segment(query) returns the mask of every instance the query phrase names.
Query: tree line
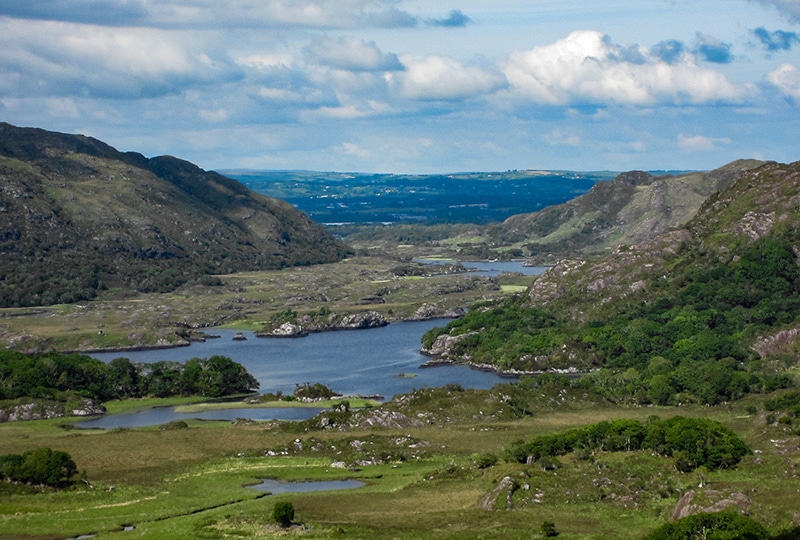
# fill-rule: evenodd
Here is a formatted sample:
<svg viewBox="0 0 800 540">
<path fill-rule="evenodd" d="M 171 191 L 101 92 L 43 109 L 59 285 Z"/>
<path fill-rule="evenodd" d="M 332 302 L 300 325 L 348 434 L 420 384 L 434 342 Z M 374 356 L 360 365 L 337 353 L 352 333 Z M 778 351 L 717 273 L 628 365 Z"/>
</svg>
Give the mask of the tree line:
<svg viewBox="0 0 800 540">
<path fill-rule="evenodd" d="M 29 355 L 12 351 L 0 351 L 0 399 L 11 400 L 25 397 L 66 401 L 71 393 L 101 401 L 149 396 L 160 397 L 191 395 L 215 397 L 252 392 L 260 387 L 258 381 L 241 365 L 227 357 L 216 355 L 209 358 L 193 358 L 184 363 L 165 361 L 150 363 L 134 363 L 123 357 L 115 359 L 108 363 L 80 354 L 49 353 L 37 355 Z"/>
<path fill-rule="evenodd" d="M 508 459 L 522 463 L 564 455 L 579 450 L 586 452 L 600 451 L 613 452 L 648 449 L 660 455 L 672 457 L 678 470 L 682 472 L 689 472 L 702 466 L 710 470 L 733 468 L 750 450 L 736 433 L 714 420 L 676 416 L 666 420 L 652 418 L 646 422 L 627 419 L 603 422 L 557 434 L 539 436 L 529 441 L 517 441 L 507 449 Z"/>
<path fill-rule="evenodd" d="M 78 471 L 75 463 L 68 453 L 47 448 L 39 448 L 20 454 L 12 454 L 0 455 L 0 480 L 55 487 L 60 487 L 68 484 L 70 480 Z"/>
</svg>

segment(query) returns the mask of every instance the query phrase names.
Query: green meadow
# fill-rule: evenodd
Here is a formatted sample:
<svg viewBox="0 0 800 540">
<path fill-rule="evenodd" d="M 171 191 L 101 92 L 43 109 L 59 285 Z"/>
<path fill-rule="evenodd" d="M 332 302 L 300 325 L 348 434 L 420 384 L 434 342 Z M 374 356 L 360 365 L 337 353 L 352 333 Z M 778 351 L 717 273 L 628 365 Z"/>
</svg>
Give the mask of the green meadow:
<svg viewBox="0 0 800 540">
<path fill-rule="evenodd" d="M 748 514 L 775 532 L 791 526 L 800 489 L 798 437 L 779 422 L 768 424 L 762 406 L 755 398 L 736 406 L 623 408 L 586 401 L 567 394 L 560 405 L 547 398 L 531 416 L 516 418 L 486 404 L 502 402 L 503 386 L 491 391 L 452 392 L 447 406 L 445 390 L 420 391 L 383 406 L 388 409 L 404 410 L 410 417 L 429 413 L 427 426 L 402 429 L 307 430 L 300 424 L 265 422 L 190 421 L 184 429 L 147 428 L 82 431 L 63 419 L 1 424 L 0 454 L 17 453 L 44 446 L 68 452 L 78 465 L 83 480 L 61 491 L 30 486 L 0 485 L 0 538 L 65 538 L 94 533 L 99 538 L 359 538 L 542 538 L 541 523 L 553 522 L 561 538 L 602 539 L 638 539 L 670 519 L 679 499 L 691 490 L 698 493 L 693 503 L 710 505 L 721 498 L 741 500 Z M 671 459 L 644 452 L 596 452 L 587 457 L 576 452 L 559 458 L 553 467 L 506 462 L 503 450 L 517 440 L 619 418 L 645 419 L 655 414 L 662 418 L 678 415 L 714 418 L 735 431 L 753 451 L 733 470 L 677 472 Z M 358 489 L 270 495 L 246 487 L 268 477 L 289 481 L 357 479 L 366 484 Z M 291 501 L 296 511 L 294 526 L 284 530 L 270 521 L 275 501 Z M 513 494 L 495 491 L 506 476 L 513 480 Z"/>
</svg>

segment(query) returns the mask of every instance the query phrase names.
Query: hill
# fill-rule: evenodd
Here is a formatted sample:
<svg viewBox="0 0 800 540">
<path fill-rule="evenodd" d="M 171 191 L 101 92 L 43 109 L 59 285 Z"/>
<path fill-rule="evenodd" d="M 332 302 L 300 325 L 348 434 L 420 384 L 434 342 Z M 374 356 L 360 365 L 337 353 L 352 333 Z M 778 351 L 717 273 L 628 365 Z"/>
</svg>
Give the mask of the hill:
<svg viewBox="0 0 800 540">
<path fill-rule="evenodd" d="M 800 162 L 789 164 L 768 163 L 734 176 L 723 190 L 711 195 L 683 228 L 669 230 L 641 244 L 621 247 L 612 254 L 590 260 L 564 260 L 534 281 L 526 296 L 471 311 L 465 318 L 426 335 L 424 345 L 430 353 L 447 359 L 488 364 L 500 369 L 596 371 L 594 381 L 610 376 L 615 382 L 600 383 L 618 399 L 628 399 L 641 403 L 674 403 L 692 401 L 713 404 L 790 383 L 787 371 L 794 365 L 800 316 L 800 211 Z"/>
<path fill-rule="evenodd" d="M 658 176 L 642 171 L 624 172 L 611 181 L 599 182 L 587 193 L 561 204 L 548 207 L 536 212 L 511 216 L 501 224 L 487 226 L 486 238 L 495 245 L 514 245 L 524 247 L 527 254 L 541 261 L 551 262 L 566 257 L 609 253 L 618 246 L 637 244 L 671 228 L 682 226 L 693 216 L 706 198 L 724 187 L 739 173 L 764 164 L 755 160 L 738 160 L 714 171 Z"/>
<path fill-rule="evenodd" d="M 148 158 L 133 152 L 123 153 L 96 139 L 0 123 L 0 294 L 0 306 L 26 306 L 73 302 L 94 297 L 100 289 L 121 287 L 146 292 L 162 292 L 207 275 L 339 261 L 349 250 L 290 204 L 248 190 L 238 182 L 171 156 Z"/>
</svg>

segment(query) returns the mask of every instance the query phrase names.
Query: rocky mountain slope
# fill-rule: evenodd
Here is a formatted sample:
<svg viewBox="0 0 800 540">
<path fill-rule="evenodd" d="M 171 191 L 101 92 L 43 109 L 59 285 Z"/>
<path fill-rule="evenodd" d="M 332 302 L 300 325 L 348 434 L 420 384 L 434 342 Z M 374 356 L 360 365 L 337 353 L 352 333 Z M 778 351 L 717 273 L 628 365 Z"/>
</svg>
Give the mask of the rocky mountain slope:
<svg viewBox="0 0 800 540">
<path fill-rule="evenodd" d="M 727 187 L 707 198 L 695 215 L 684 227 L 668 231 L 644 242 L 622 248 L 607 256 L 592 260 L 565 260 L 535 282 L 530 290 L 530 304 L 542 307 L 557 304 L 563 308 L 569 307 L 573 316 L 585 320 L 599 317 L 601 311 L 609 312 L 612 305 L 623 311 L 636 302 L 651 302 L 669 288 L 684 287 L 701 270 L 721 265 L 729 266 L 741 260 L 744 251 L 760 239 L 768 237 L 780 238 L 790 244 L 796 255 L 800 254 L 800 162 L 790 164 L 768 163 L 754 169 L 744 170 L 729 181 Z M 766 265 L 768 253 L 761 253 L 761 260 Z"/>
<path fill-rule="evenodd" d="M 470 311 L 464 319 L 450 323 L 447 328 L 429 332 L 423 340 L 424 351 L 441 359 L 491 365 L 496 368 L 532 371 L 564 370 L 591 371 L 603 368 L 630 369 L 639 382 L 617 391 L 634 393 L 640 401 L 663 403 L 689 398 L 711 404 L 785 383 L 783 372 L 795 365 L 800 338 L 800 162 L 789 164 L 770 163 L 740 172 L 720 191 L 710 195 L 684 227 L 672 229 L 639 244 L 623 246 L 605 257 L 565 259 L 535 280 L 525 297 Z M 757 383 L 743 382 L 745 371 L 763 378 Z"/>
<path fill-rule="evenodd" d="M 534 213 L 512 216 L 500 224 L 488 227 L 486 235 L 495 245 L 523 245 L 528 254 L 543 262 L 551 262 L 564 257 L 608 253 L 620 245 L 638 244 L 668 229 L 681 226 L 689 220 L 708 196 L 724 187 L 741 171 L 749 170 L 764 163 L 754 160 L 738 160 L 714 171 L 672 176 L 657 176 L 641 171 L 626 172 L 611 181 L 597 183 L 589 192 L 563 204 L 549 207 Z"/>
<path fill-rule="evenodd" d="M 96 139 L 0 123 L 0 306 L 46 305 L 92 298 L 100 289 L 122 287 L 148 292 L 166 291 L 206 275 L 340 261 L 349 249 L 288 203 L 251 192 L 238 182 L 168 155 L 149 159 L 134 152 L 123 153 Z"/>
</svg>

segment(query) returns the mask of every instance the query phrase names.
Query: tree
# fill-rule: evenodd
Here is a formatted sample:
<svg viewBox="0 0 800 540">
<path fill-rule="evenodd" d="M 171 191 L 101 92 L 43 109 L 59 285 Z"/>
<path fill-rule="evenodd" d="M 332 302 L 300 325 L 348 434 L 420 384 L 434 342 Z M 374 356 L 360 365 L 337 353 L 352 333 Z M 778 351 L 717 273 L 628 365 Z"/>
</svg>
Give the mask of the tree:
<svg viewBox="0 0 800 540">
<path fill-rule="evenodd" d="M 12 454 L 0 456 L 0 479 L 4 478 L 14 482 L 20 482 L 57 487 L 67 484 L 72 477 L 77 473 L 77 468 L 70 455 L 62 451 L 55 451 L 49 448 L 39 448 L 26 452 L 22 455 Z"/>
<path fill-rule="evenodd" d="M 272 519 L 282 527 L 288 527 L 291 525 L 295 515 L 294 505 L 288 501 L 280 501 L 275 503 L 272 514 Z"/>
</svg>

